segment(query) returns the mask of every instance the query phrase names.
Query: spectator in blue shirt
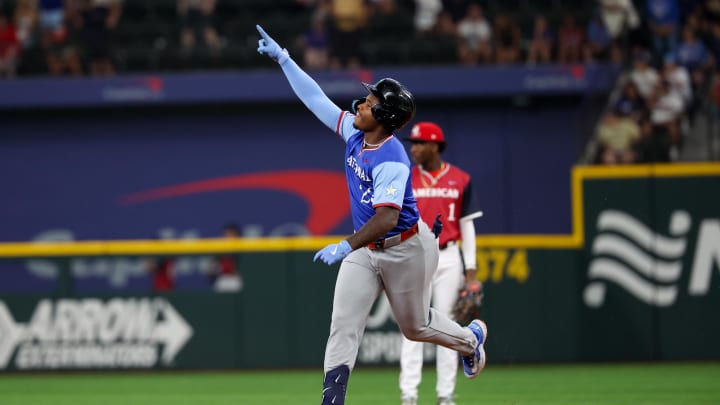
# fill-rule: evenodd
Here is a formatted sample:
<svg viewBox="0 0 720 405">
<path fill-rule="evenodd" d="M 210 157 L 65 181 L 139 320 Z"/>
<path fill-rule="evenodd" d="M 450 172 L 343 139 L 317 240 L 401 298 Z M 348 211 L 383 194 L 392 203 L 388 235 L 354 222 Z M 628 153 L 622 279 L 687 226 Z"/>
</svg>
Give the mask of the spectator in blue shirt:
<svg viewBox="0 0 720 405">
<path fill-rule="evenodd" d="M 533 30 L 527 40 L 528 44 L 528 52 L 527 63 L 531 65 L 538 63 L 550 63 L 552 58 L 552 53 L 555 41 L 555 36 L 549 25 L 547 18 L 543 15 L 536 15 L 535 17 Z"/>
<path fill-rule="evenodd" d="M 57 31 L 62 29 L 65 18 L 65 9 L 64 0 L 39 0 L 38 5 L 40 26 L 43 31 Z"/>
<path fill-rule="evenodd" d="M 324 19 L 316 17 L 311 20 L 311 29 L 302 36 L 300 45 L 303 49 L 303 64 L 306 69 L 313 70 L 318 70 L 327 69 L 329 65 L 330 35 L 330 31 Z"/>
<path fill-rule="evenodd" d="M 678 46 L 677 57 L 678 62 L 691 72 L 703 67 L 708 59 L 708 51 L 704 44 L 698 39 L 692 29 L 687 28 L 683 30 L 683 38 L 682 43 Z"/>
<path fill-rule="evenodd" d="M 662 55 L 675 52 L 677 47 L 677 33 L 680 20 L 680 16 L 678 0 L 647 0 L 646 7 L 648 21 L 653 37 L 654 46 L 657 53 Z"/>
<path fill-rule="evenodd" d="M 624 86 L 621 95 L 613 107 L 618 116 L 629 117 L 638 123 L 649 117 L 649 112 L 647 104 L 644 98 L 640 94 L 634 82 L 628 81 Z"/>
<path fill-rule="evenodd" d="M 587 32 L 587 42 L 584 48 L 584 56 L 585 62 L 594 62 L 600 60 L 607 60 L 610 55 L 610 51 L 612 43 L 612 39 L 600 15 L 595 14 L 588 25 Z"/>
</svg>

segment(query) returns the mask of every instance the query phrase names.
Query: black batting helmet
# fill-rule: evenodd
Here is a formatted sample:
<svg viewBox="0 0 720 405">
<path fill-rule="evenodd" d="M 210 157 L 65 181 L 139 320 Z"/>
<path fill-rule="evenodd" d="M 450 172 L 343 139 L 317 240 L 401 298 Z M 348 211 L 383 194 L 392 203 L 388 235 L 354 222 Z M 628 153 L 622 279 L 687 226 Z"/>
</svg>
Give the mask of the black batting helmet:
<svg viewBox="0 0 720 405">
<path fill-rule="evenodd" d="M 374 84 L 362 83 L 365 88 L 372 94 L 378 98 L 380 102 L 372 107 L 371 111 L 374 118 L 387 129 L 391 131 L 397 130 L 401 128 L 405 125 L 414 117 L 416 108 L 414 98 L 407 88 L 396 80 L 391 78 L 383 78 Z"/>
</svg>

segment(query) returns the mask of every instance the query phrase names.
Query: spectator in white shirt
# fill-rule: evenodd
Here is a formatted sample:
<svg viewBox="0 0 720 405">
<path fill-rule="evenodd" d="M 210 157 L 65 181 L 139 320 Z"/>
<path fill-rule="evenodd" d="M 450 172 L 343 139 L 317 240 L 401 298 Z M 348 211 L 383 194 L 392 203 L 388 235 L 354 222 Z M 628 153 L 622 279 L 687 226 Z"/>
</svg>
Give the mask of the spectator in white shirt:
<svg viewBox="0 0 720 405">
<path fill-rule="evenodd" d="M 670 82 L 666 80 L 661 80 L 657 93 L 651 108 L 651 121 L 653 125 L 667 125 L 677 121 L 681 116 L 683 112 L 684 103 L 681 95 L 677 92 L 673 91 Z"/>
<path fill-rule="evenodd" d="M 646 51 L 641 51 L 634 56 L 633 68 L 630 74 L 630 77 L 632 81 L 636 86 L 641 96 L 647 100 L 650 100 L 653 96 L 660 80 L 660 76 L 654 68 L 649 65 L 650 56 Z"/>
<path fill-rule="evenodd" d="M 415 10 L 414 23 L 416 31 L 421 34 L 427 33 L 431 31 L 435 25 L 439 14 L 442 11 L 443 7 L 441 0 L 415 0 Z"/>
<path fill-rule="evenodd" d="M 669 82 L 671 91 L 678 93 L 681 97 L 683 102 L 683 106 L 685 110 L 690 106 L 692 99 L 692 89 L 690 75 L 686 68 L 677 64 L 676 59 L 671 53 L 665 56 L 663 74 L 664 78 Z"/>
<path fill-rule="evenodd" d="M 492 28 L 483 13 L 481 6 L 477 4 L 470 4 L 467 9 L 467 14 L 459 23 L 457 29 L 457 33 L 459 41 L 458 48 L 458 55 L 461 63 L 471 65 L 481 62 L 490 62 L 492 59 L 492 49 L 491 45 L 492 33 Z"/>
<path fill-rule="evenodd" d="M 598 0 L 601 6 L 601 13 L 603 21 L 609 33 L 613 40 L 617 40 L 622 36 L 640 25 L 640 21 L 636 11 L 631 0 Z"/>
<path fill-rule="evenodd" d="M 652 134 L 654 146 L 652 155 L 655 158 L 651 161 L 672 161 L 677 160 L 680 144 L 679 127 L 680 119 L 684 111 L 684 103 L 680 94 L 671 90 L 671 84 L 666 80 L 661 80 L 658 90 L 651 104 L 651 113 L 650 118 L 653 128 Z"/>
</svg>

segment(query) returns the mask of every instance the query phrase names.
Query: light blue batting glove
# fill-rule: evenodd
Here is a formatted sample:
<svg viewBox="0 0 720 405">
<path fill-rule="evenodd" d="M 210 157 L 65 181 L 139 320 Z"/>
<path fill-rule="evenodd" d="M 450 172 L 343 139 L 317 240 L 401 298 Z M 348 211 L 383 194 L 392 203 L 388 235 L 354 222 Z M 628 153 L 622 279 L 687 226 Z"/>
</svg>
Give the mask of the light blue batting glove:
<svg viewBox="0 0 720 405">
<path fill-rule="evenodd" d="M 260 25 L 256 25 L 256 28 L 262 38 L 258 42 L 258 53 L 267 55 L 278 63 L 283 64 L 289 57 L 288 51 L 280 47 L 278 43 L 271 37 L 266 33 Z"/>
<path fill-rule="evenodd" d="M 313 260 L 314 262 L 318 260 L 318 258 L 327 265 L 331 265 L 335 263 L 344 259 L 348 254 L 352 252 L 352 248 L 346 240 L 344 240 L 337 244 L 331 244 L 322 249 L 316 253 Z"/>
</svg>

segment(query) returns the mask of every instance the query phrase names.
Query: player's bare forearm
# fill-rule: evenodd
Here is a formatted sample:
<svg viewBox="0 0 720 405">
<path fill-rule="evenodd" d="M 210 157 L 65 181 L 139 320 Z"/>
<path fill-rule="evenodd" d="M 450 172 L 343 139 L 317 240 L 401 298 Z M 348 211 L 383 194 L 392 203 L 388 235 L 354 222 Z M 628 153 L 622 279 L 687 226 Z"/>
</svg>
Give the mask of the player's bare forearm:
<svg viewBox="0 0 720 405">
<path fill-rule="evenodd" d="M 471 290 L 476 288 L 479 287 L 479 282 L 477 279 L 477 274 L 476 269 L 466 268 L 465 271 L 465 282 L 466 288 L 471 289 Z"/>
<path fill-rule="evenodd" d="M 397 225 L 399 218 L 400 210 L 385 206 L 376 208 L 376 214 L 366 222 L 365 225 L 347 239 L 353 250 L 367 245 L 377 240 L 383 236 Z"/>
</svg>

